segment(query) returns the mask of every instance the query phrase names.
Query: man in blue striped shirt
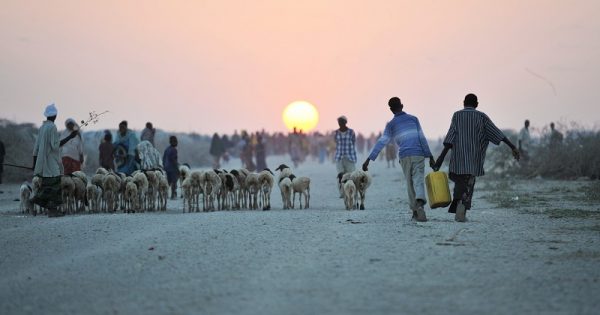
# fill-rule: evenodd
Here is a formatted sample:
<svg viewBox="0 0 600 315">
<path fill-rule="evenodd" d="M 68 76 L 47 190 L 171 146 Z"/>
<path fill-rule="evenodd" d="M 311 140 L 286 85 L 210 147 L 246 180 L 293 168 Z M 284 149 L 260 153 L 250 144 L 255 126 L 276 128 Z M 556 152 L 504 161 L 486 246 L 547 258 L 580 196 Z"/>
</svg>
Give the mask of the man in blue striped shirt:
<svg viewBox="0 0 600 315">
<path fill-rule="evenodd" d="M 429 158 L 430 167 L 435 162 L 418 119 L 414 116 L 408 114 L 403 111 L 403 105 L 398 97 L 394 97 L 389 100 L 388 105 L 395 117 L 386 125 L 383 135 L 378 140 L 362 167 L 364 171 L 368 170 L 369 161 L 375 161 L 381 150 L 392 140 L 397 144 L 399 151 L 400 163 L 407 181 L 407 187 L 410 207 L 413 212 L 413 218 L 421 222 L 427 221 L 424 209 L 426 202 L 424 183 L 424 162 L 425 158 Z"/>
<path fill-rule="evenodd" d="M 440 167 L 448 151 L 452 149 L 449 171 L 449 178 L 455 183 L 452 202 L 448 211 L 455 214 L 455 221 L 466 222 L 466 211 L 470 209 L 476 177 L 484 175 L 484 162 L 489 141 L 499 146 L 500 142 L 504 142 L 511 148 L 514 159 L 519 160 L 520 154 L 516 148 L 486 114 L 477 110 L 478 100 L 476 94 L 467 94 L 464 100 L 464 109 L 454 113 L 449 130 L 444 141 L 444 149 L 433 168 L 437 171 Z"/>
</svg>

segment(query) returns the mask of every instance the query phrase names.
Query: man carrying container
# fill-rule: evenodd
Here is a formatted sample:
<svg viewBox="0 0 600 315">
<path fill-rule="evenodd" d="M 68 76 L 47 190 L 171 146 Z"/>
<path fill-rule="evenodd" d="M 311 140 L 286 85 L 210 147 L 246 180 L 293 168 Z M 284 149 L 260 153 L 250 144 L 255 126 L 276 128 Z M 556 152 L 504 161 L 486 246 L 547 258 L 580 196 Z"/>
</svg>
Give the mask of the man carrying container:
<svg viewBox="0 0 600 315">
<path fill-rule="evenodd" d="M 400 163 L 407 182 L 408 195 L 411 209 L 413 212 L 413 218 L 420 222 L 428 221 L 424 209 L 426 202 L 424 183 L 424 162 L 425 158 L 430 158 L 429 163 L 432 167 L 435 161 L 431 153 L 426 139 L 418 119 L 414 116 L 410 115 L 403 111 L 403 105 L 398 97 L 394 97 L 389 100 L 388 105 L 395 117 L 389 122 L 388 122 L 382 135 L 378 140 L 371 152 L 367 160 L 363 163 L 362 169 L 367 172 L 370 160 L 375 161 L 381 150 L 392 140 L 397 144 L 399 151 Z"/>
<path fill-rule="evenodd" d="M 470 209 L 476 177 L 484 175 L 484 162 L 489 141 L 499 146 L 500 142 L 504 142 L 511 148 L 514 159 L 519 160 L 520 154 L 518 150 L 486 114 L 477 110 L 478 100 L 476 94 L 467 94 L 464 100 L 464 109 L 455 112 L 452 118 L 450 127 L 444 141 L 444 149 L 434 166 L 434 170 L 439 170 L 448 151 L 452 148 L 449 170 L 449 178 L 455 183 L 452 202 L 448 211 L 455 214 L 455 221 L 466 222 L 466 211 Z"/>
</svg>

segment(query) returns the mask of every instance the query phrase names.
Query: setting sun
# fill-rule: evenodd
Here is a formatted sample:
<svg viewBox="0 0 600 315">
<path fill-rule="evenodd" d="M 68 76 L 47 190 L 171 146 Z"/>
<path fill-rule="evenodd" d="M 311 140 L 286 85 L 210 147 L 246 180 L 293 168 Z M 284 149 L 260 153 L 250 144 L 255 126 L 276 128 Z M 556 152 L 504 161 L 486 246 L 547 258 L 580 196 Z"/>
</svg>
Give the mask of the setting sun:
<svg viewBox="0 0 600 315">
<path fill-rule="evenodd" d="M 295 128 L 304 132 L 308 132 L 315 128 L 317 124 L 319 119 L 319 115 L 317 110 L 314 105 L 308 102 L 304 101 L 296 101 L 289 104 L 285 109 L 283 113 L 283 120 L 286 126 L 289 130 L 293 130 Z"/>
</svg>

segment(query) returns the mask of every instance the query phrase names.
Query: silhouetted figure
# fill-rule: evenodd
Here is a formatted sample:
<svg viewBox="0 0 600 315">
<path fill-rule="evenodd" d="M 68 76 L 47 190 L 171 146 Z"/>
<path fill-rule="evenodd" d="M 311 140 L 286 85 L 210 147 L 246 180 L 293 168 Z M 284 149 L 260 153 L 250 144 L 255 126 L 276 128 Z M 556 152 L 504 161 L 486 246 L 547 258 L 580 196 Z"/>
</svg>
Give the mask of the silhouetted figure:
<svg viewBox="0 0 600 315">
<path fill-rule="evenodd" d="M 163 158 L 163 165 L 167 176 L 167 180 L 171 189 L 171 199 L 176 199 L 177 193 L 176 194 L 177 184 L 179 174 L 178 151 L 177 152 L 178 141 L 175 136 L 170 136 L 169 140 L 170 146 L 164 151 Z"/>
<path fill-rule="evenodd" d="M 156 130 L 151 122 L 147 122 L 146 125 L 145 129 L 142 130 L 140 137 L 140 141 L 146 141 L 150 142 L 154 147 L 155 145 L 155 136 Z"/>
<path fill-rule="evenodd" d="M 550 145 L 553 149 L 554 148 L 561 145 L 564 137 L 562 133 L 555 129 L 555 124 L 552 122 L 550 125 L 551 130 L 550 139 Z"/>
<path fill-rule="evenodd" d="M 220 162 L 221 158 L 225 152 L 225 148 L 223 143 L 221 139 L 217 133 L 214 133 L 211 142 L 209 152 L 212 157 L 213 155 L 213 167 L 214 169 L 218 169 L 221 167 Z"/>
<path fill-rule="evenodd" d="M 470 209 L 476 177 L 484 175 L 484 165 L 486 152 L 489 142 L 499 145 L 501 141 L 506 143 L 511 148 L 514 159 L 519 160 L 520 154 L 518 150 L 486 114 L 477 110 L 478 104 L 477 96 L 473 94 L 467 94 L 464 100 L 464 109 L 454 113 L 449 130 L 444 140 L 444 149 L 434 167 L 435 171 L 439 169 L 448 151 L 452 148 L 449 173 L 449 178 L 455 183 L 454 187 L 453 200 L 448 211 L 455 214 L 455 221 L 466 222 L 466 212 Z"/>
<path fill-rule="evenodd" d="M 113 156 L 114 152 L 114 147 L 112 141 L 112 134 L 109 130 L 105 130 L 103 140 L 99 147 L 99 165 L 104 168 L 108 170 L 115 170 L 115 165 Z"/>
<path fill-rule="evenodd" d="M 266 159 L 266 149 L 263 136 L 259 135 L 257 137 L 257 143 L 255 147 L 256 167 L 257 171 L 261 171 L 267 168 Z"/>
<path fill-rule="evenodd" d="M 518 148 L 521 155 L 522 160 L 526 163 L 529 159 L 529 157 L 531 146 L 531 138 L 529 130 L 530 122 L 529 120 L 525 120 L 524 125 L 524 127 L 520 130 L 519 135 L 518 144 Z"/>
</svg>

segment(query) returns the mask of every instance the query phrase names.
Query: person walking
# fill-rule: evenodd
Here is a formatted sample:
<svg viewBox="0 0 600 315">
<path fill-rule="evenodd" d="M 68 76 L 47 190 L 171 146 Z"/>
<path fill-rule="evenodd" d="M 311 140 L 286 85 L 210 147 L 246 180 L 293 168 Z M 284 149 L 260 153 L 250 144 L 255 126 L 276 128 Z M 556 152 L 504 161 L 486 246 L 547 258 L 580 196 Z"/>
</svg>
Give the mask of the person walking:
<svg viewBox="0 0 600 315">
<path fill-rule="evenodd" d="M 103 142 L 99 146 L 99 165 L 107 170 L 115 171 L 114 157 L 113 159 L 114 147 L 112 141 L 112 134 L 109 130 L 105 130 L 104 133 Z"/>
<path fill-rule="evenodd" d="M 220 162 L 221 158 L 225 151 L 225 149 L 224 145 L 219 136 L 218 133 L 214 133 L 211 142 L 209 152 L 212 157 L 213 155 L 213 167 L 214 169 L 218 169 L 221 167 Z"/>
<path fill-rule="evenodd" d="M 551 131 L 550 136 L 550 146 L 553 150 L 554 149 L 558 147 L 562 144 L 564 137 L 562 133 L 555 129 L 555 125 L 552 121 L 550 124 Z"/>
<path fill-rule="evenodd" d="M 175 136 L 170 136 L 169 141 L 170 145 L 164 152 L 163 157 L 163 161 L 164 169 L 167 175 L 167 180 L 171 189 L 171 199 L 176 199 L 177 193 L 176 191 L 179 174 L 178 151 L 177 152 L 178 140 Z"/>
<path fill-rule="evenodd" d="M 449 171 L 449 177 L 454 183 L 453 199 L 448 211 L 450 213 L 455 213 L 455 220 L 459 222 L 466 222 L 466 211 L 471 209 L 472 199 L 476 178 L 484 175 L 484 165 L 486 153 L 489 142 L 499 145 L 502 141 L 511 148 L 513 157 L 518 161 L 520 157 L 519 151 L 485 113 L 477 110 L 479 100 L 475 94 L 467 94 L 463 103 L 465 108 L 454 113 L 448 132 L 443 142 L 444 148 L 440 156 L 434 166 L 434 170 L 439 170 L 448 151 L 452 149 Z"/>
<path fill-rule="evenodd" d="M 347 123 L 348 121 L 346 116 L 340 116 L 337 120 L 339 128 L 335 132 L 334 137 L 336 146 L 335 159 L 337 172 L 342 174 L 352 172 L 356 169 L 355 163 L 357 162 L 356 147 L 355 149 L 356 140 L 356 136 L 353 129 L 348 128 Z"/>
<path fill-rule="evenodd" d="M 145 129 L 142 130 L 140 137 L 140 141 L 146 141 L 150 142 L 154 147 L 155 145 L 155 136 L 156 130 L 151 122 L 147 122 L 145 126 Z"/>
<path fill-rule="evenodd" d="M 266 154 L 265 140 L 262 135 L 257 133 L 257 138 L 256 136 L 257 142 L 255 149 L 256 167 L 257 171 L 261 171 L 267 168 L 266 157 L 267 152 Z"/>
<path fill-rule="evenodd" d="M 115 155 L 117 162 L 117 171 L 130 175 L 137 169 L 136 160 L 136 148 L 139 142 L 134 132 L 128 129 L 128 122 L 124 120 L 119 125 L 117 136 L 113 145 L 115 148 Z"/>
<path fill-rule="evenodd" d="M 64 140 L 59 140 L 59 134 L 55 122 L 58 112 L 55 105 L 51 104 L 45 108 L 44 115 L 47 119 L 40 128 L 38 134 L 33 150 L 33 164 L 34 176 L 41 177 L 41 190 L 32 198 L 32 202 L 44 208 L 48 209 L 48 217 L 55 217 L 64 216 L 64 213 L 57 209 L 62 204 L 61 181 L 61 166 L 59 148 L 72 139 L 78 136 L 78 131 L 72 131 Z"/>
<path fill-rule="evenodd" d="M 432 155 L 418 118 L 403 111 L 403 105 L 398 97 L 393 97 L 388 101 L 388 105 L 394 116 L 392 120 L 386 124 L 383 134 L 377 141 L 369 156 L 363 164 L 362 169 L 368 172 L 368 166 L 370 161 L 375 161 L 381 150 L 390 142 L 395 142 L 399 149 L 400 163 L 407 182 L 407 189 L 409 200 L 409 205 L 412 212 L 412 218 L 420 222 L 427 221 L 426 215 L 424 207 L 427 202 L 425 197 L 424 178 L 425 158 L 429 158 L 429 165 L 432 167 L 435 161 Z"/>
<path fill-rule="evenodd" d="M 523 162 L 527 162 L 529 158 L 530 154 L 529 155 L 530 151 L 531 139 L 529 130 L 530 122 L 529 120 L 525 120 L 524 125 L 524 127 L 520 130 L 519 134 L 518 143 L 518 149 L 521 155 Z"/>
<path fill-rule="evenodd" d="M 63 167 L 63 171 L 64 175 L 69 175 L 77 171 L 81 171 L 82 165 L 84 161 L 83 141 L 80 133 L 78 133 L 77 136 L 70 140 L 65 143 L 61 150 L 61 159 Z M 72 133 L 79 130 L 79 127 L 73 118 L 68 118 L 65 122 L 66 130 L 62 133 L 61 137 L 65 138 Z"/>
</svg>

